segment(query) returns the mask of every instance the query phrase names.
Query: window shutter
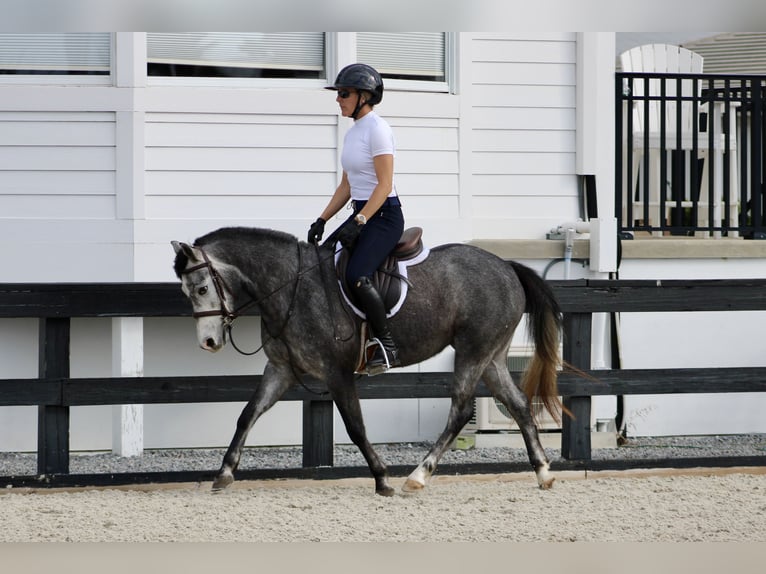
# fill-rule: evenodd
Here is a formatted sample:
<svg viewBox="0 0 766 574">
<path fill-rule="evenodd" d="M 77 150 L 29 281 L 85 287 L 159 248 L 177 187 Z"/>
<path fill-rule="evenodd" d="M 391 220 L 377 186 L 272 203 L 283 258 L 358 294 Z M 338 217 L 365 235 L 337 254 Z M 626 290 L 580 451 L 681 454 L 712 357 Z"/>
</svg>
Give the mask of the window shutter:
<svg viewBox="0 0 766 574">
<path fill-rule="evenodd" d="M 147 38 L 147 55 L 149 63 L 201 66 L 238 67 L 244 68 L 319 71 L 324 70 L 324 33 L 194 33 L 164 34 L 148 33 Z"/>
<path fill-rule="evenodd" d="M 50 74 L 73 73 L 86 73 L 109 74 L 111 59 L 110 53 L 111 43 L 110 33 L 59 33 L 57 34 L 0 34 L 0 71 L 18 73 L 46 73 Z"/>
<path fill-rule="evenodd" d="M 440 81 L 445 81 L 445 59 L 446 37 L 445 33 L 383 33 L 361 32 L 357 34 L 357 52 L 359 61 L 371 65 L 384 76 L 395 78 Z"/>
</svg>

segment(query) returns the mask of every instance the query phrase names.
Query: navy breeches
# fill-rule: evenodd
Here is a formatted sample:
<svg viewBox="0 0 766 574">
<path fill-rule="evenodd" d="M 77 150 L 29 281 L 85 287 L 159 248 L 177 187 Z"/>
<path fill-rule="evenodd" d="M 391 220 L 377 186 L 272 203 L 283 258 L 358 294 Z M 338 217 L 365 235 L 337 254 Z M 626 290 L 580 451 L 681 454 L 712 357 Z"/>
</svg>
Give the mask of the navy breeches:
<svg viewBox="0 0 766 574">
<path fill-rule="evenodd" d="M 401 207 L 398 200 L 388 200 L 363 227 L 347 266 L 346 278 L 350 286 L 358 279 L 365 276 L 370 278 L 397 244 L 404 230 L 404 219 Z M 348 219 L 351 220 L 363 208 L 366 202 L 354 201 L 354 214 Z"/>
</svg>

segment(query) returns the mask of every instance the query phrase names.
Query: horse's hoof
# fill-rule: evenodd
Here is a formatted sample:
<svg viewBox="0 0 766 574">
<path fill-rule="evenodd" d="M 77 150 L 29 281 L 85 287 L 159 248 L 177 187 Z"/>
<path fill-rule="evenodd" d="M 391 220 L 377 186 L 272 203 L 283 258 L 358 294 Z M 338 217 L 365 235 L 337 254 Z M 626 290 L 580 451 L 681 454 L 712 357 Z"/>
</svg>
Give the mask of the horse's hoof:
<svg viewBox="0 0 766 574">
<path fill-rule="evenodd" d="M 425 488 L 425 484 L 419 482 L 412 479 L 408 478 L 403 485 L 402 488 L 403 492 L 414 493 L 419 492 Z"/>
<path fill-rule="evenodd" d="M 212 487 L 212 492 L 220 492 L 226 489 L 234 482 L 234 476 L 230 473 L 222 473 L 217 476 L 214 481 Z"/>
<path fill-rule="evenodd" d="M 395 489 L 387 485 L 384 487 L 376 489 L 376 494 L 386 497 L 390 497 L 394 496 L 395 493 Z"/>
<path fill-rule="evenodd" d="M 544 481 L 539 484 L 539 488 L 542 490 L 548 490 L 552 488 L 554 481 L 555 483 L 555 479 L 556 478 L 552 477 Z"/>
</svg>

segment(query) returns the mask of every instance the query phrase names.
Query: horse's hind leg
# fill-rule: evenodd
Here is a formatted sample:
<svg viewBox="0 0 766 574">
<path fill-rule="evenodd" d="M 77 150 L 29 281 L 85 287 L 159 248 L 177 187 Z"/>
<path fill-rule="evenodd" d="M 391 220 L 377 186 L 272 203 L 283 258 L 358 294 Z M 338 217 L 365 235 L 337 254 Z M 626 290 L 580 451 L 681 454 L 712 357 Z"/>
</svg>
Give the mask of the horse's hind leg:
<svg viewBox="0 0 766 574">
<path fill-rule="evenodd" d="M 365 459 L 375 480 L 375 490 L 377 494 L 384 496 L 393 496 L 394 490 L 388 483 L 387 467 L 379 457 L 368 440 L 362 414 L 360 403 L 353 380 L 348 378 L 331 378 L 332 381 L 341 381 L 341 385 L 333 384 L 330 390 L 337 408 L 344 422 L 348 435 L 361 452 Z"/>
<path fill-rule="evenodd" d="M 478 368 L 472 366 L 464 368 L 458 366 L 460 361 L 456 355 L 455 380 L 452 387 L 451 404 L 447 422 L 444 430 L 425 457 L 415 470 L 409 475 L 402 488 L 406 492 L 416 492 L 424 488 L 428 480 L 435 470 L 439 461 L 463 428 L 469 421 L 473 413 L 473 398 L 480 371 Z"/>
<path fill-rule="evenodd" d="M 483 373 L 482 378 L 492 393 L 508 410 L 516 421 L 523 436 L 531 463 L 535 471 L 540 489 L 550 489 L 555 479 L 549 473 L 549 462 L 540 441 L 539 436 L 526 395 L 513 381 L 508 371 L 506 363 L 506 352 L 497 355 Z"/>
<path fill-rule="evenodd" d="M 261 415 L 271 408 L 296 380 L 289 368 L 279 372 L 270 361 L 265 368 L 261 383 L 243 410 L 238 420 L 236 430 L 229 447 L 223 459 L 221 468 L 212 485 L 214 491 L 225 489 L 235 480 L 233 474 L 239 464 L 243 447 L 248 434 L 254 424 Z"/>
</svg>

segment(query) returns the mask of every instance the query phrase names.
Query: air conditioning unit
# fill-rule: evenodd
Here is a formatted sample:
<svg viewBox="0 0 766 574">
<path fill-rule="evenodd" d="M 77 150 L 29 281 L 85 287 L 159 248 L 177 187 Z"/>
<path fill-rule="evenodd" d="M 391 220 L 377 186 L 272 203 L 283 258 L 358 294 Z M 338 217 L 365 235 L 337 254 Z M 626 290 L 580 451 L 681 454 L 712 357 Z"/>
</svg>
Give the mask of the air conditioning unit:
<svg viewBox="0 0 766 574">
<path fill-rule="evenodd" d="M 486 431 L 507 431 L 518 430 L 518 425 L 504 405 L 493 397 L 481 397 L 475 399 L 474 415 L 465 430 Z M 536 398 L 533 403 L 533 408 L 539 411 L 538 424 L 538 430 L 561 430 L 561 425 L 556 422 L 547 411 L 543 409 L 541 404 Z M 508 360 L 508 367 L 511 372 L 523 372 L 531 359 L 531 354 L 523 355 L 509 355 Z"/>
</svg>

